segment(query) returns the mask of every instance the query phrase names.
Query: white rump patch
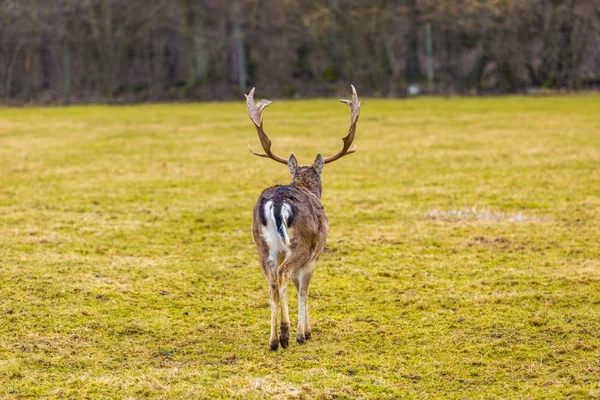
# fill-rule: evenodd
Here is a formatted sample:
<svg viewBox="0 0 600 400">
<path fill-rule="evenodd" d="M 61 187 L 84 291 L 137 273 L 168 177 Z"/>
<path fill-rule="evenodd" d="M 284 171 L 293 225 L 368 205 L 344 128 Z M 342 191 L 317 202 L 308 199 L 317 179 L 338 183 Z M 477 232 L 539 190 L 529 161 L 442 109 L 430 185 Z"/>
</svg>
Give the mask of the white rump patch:
<svg viewBox="0 0 600 400">
<path fill-rule="evenodd" d="M 269 250 L 269 257 L 275 267 L 277 267 L 282 259 L 288 254 L 290 250 L 288 244 L 284 243 L 277 230 L 274 212 L 274 206 L 272 200 L 265 203 L 263 211 L 267 224 L 266 226 L 261 226 L 261 235 Z M 287 231 L 285 228 L 285 222 L 284 223 L 284 234 L 287 238 Z M 287 205 L 282 206 L 282 215 L 286 206 Z M 292 213 L 288 207 L 288 212 Z M 286 221 L 285 216 L 284 221 Z"/>
</svg>

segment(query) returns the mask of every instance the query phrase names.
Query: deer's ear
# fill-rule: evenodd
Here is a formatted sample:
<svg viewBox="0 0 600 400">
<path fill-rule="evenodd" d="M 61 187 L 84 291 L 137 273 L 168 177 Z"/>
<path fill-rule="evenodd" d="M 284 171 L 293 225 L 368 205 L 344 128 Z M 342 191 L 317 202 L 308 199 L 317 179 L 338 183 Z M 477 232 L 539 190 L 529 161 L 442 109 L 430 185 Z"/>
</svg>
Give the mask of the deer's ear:
<svg viewBox="0 0 600 400">
<path fill-rule="evenodd" d="M 294 176 L 295 173 L 298 167 L 298 162 L 294 153 L 291 153 L 288 159 L 287 165 L 292 176 Z"/>
<path fill-rule="evenodd" d="M 313 164 L 313 167 L 318 174 L 321 175 L 322 172 L 324 167 L 324 160 L 322 155 L 318 153 Z"/>
</svg>

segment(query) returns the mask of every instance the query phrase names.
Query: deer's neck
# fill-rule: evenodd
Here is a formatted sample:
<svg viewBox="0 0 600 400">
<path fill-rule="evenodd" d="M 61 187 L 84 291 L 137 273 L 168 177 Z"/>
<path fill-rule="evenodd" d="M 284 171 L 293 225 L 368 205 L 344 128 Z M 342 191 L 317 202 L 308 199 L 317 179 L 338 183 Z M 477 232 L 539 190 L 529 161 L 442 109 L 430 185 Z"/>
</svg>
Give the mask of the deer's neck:
<svg viewBox="0 0 600 400">
<path fill-rule="evenodd" d="M 319 200 L 321 197 L 322 189 L 322 185 L 320 181 L 307 180 L 303 179 L 293 179 L 290 185 L 300 188 L 304 189 L 315 195 Z"/>
</svg>

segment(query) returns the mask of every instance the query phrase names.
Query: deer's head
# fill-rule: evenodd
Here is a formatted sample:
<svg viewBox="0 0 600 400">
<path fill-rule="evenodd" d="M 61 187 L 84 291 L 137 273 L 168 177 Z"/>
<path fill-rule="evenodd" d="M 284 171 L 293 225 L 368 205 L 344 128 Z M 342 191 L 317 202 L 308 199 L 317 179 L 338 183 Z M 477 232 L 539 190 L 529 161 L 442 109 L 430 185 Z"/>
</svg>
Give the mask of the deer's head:
<svg viewBox="0 0 600 400">
<path fill-rule="evenodd" d="M 263 98 L 256 104 L 254 100 L 255 87 L 245 96 L 249 115 L 256 128 L 264 153 L 257 153 L 249 146 L 250 152 L 255 155 L 273 160 L 287 165 L 292 176 L 292 183 L 297 183 L 307 187 L 314 192 L 318 192 L 319 198 L 321 193 L 321 185 L 320 176 L 323 170 L 325 164 L 335 161 L 346 155 L 350 154 L 356 151 L 356 146 L 350 148 L 353 142 L 355 135 L 357 122 L 360 112 L 360 103 L 355 88 L 351 84 L 352 92 L 352 100 L 339 100 L 349 106 L 351 110 L 351 121 L 349 130 L 347 135 L 343 139 L 343 147 L 338 153 L 325 159 L 321 154 L 317 154 L 313 164 L 308 166 L 299 166 L 296 156 L 293 153 L 286 159 L 277 155 L 271 151 L 271 141 L 263 129 L 262 111 L 272 102 Z"/>
</svg>

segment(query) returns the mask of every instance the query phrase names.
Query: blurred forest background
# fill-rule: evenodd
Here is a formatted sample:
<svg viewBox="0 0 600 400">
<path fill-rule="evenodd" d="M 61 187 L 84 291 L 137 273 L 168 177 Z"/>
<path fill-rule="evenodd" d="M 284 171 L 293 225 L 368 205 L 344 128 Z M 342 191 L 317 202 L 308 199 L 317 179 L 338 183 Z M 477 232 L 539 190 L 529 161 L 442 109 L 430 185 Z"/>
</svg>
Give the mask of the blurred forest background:
<svg viewBox="0 0 600 400">
<path fill-rule="evenodd" d="M 260 86 L 261 96 L 276 97 L 324 96 L 347 90 L 348 83 L 354 83 L 363 95 L 396 97 L 406 95 L 410 85 L 418 85 L 422 93 L 453 94 L 493 94 L 537 91 L 543 88 L 565 90 L 599 89 L 600 85 L 600 0 L 223 0 L 0 0 L 0 100 L 5 103 L 15 102 L 58 103 L 159 101 L 184 99 L 207 100 L 239 98 L 251 86 Z"/>
</svg>

